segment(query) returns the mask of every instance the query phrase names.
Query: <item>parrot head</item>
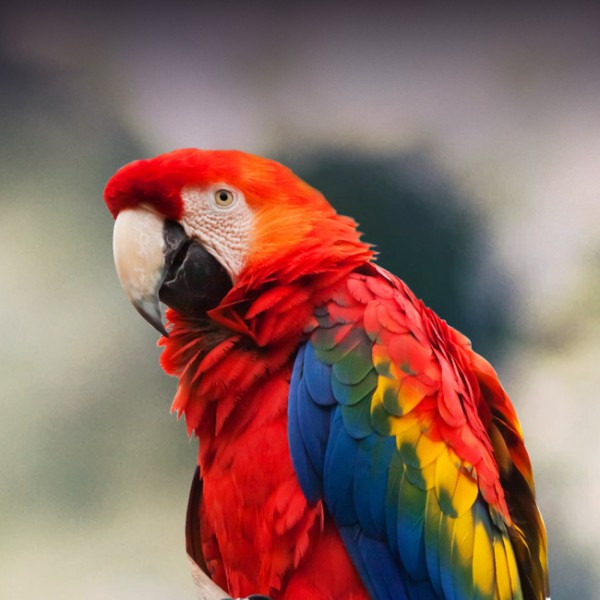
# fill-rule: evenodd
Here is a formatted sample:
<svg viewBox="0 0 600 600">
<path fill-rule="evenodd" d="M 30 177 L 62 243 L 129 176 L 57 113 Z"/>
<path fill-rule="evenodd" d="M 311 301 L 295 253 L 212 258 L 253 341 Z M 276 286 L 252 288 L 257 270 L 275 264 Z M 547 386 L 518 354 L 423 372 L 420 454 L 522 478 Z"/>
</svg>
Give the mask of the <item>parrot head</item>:
<svg viewBox="0 0 600 600">
<path fill-rule="evenodd" d="M 309 270 L 309 263 L 298 260 L 300 252 L 320 251 L 333 267 L 349 255 L 361 256 L 360 261 L 368 260 L 373 253 L 359 239 L 354 220 L 338 215 L 321 194 L 277 162 L 238 151 L 183 149 L 125 165 L 109 181 L 105 190 L 105 201 L 115 220 L 113 250 L 118 277 L 129 299 L 144 318 L 163 334 L 167 335 L 160 309 L 160 301 L 186 316 L 201 315 L 214 308 L 236 287 L 275 280 L 275 273 L 290 269 L 291 264 L 297 265 L 296 277 L 301 275 L 302 263 Z"/>
</svg>

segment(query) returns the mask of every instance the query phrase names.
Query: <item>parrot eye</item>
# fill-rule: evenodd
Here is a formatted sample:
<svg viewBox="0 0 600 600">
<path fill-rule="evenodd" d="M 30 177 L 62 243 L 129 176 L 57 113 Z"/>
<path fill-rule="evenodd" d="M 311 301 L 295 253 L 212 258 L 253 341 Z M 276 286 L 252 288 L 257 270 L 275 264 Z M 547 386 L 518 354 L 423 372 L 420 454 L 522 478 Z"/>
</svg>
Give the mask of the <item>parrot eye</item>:
<svg viewBox="0 0 600 600">
<path fill-rule="evenodd" d="M 217 206 L 222 208 L 226 208 L 232 205 L 235 199 L 234 195 L 230 190 L 226 189 L 220 189 L 214 192 L 214 199 Z"/>
</svg>

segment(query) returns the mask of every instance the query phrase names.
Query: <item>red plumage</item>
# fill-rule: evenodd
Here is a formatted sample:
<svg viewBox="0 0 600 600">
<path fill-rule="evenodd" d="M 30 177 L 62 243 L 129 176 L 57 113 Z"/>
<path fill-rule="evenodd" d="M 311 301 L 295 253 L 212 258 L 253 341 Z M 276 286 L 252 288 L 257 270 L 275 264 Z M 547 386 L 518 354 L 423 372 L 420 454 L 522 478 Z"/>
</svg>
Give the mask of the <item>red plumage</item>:
<svg viewBox="0 0 600 600">
<path fill-rule="evenodd" d="M 356 404 L 363 413 L 352 415 L 353 406 L 342 406 L 345 415 L 358 429 L 365 414 L 373 421 L 371 430 L 385 438 L 396 417 L 414 413 L 432 445 L 443 441 L 446 455 L 459 463 L 453 474 L 464 479 L 484 502 L 499 531 L 509 531 L 522 578 L 524 590 L 547 590 L 545 531 L 535 504 L 531 468 L 515 412 L 489 363 L 472 351 L 469 342 L 422 304 L 400 280 L 370 263 L 374 253 L 360 240 L 353 220 L 337 215 L 321 195 L 279 164 L 238 152 L 183 150 L 125 166 L 112 178 L 106 189 L 106 201 L 113 215 L 143 203 L 170 219 L 181 219 L 184 209 L 181 194 L 183 186 L 227 183 L 241 190 L 255 217 L 252 243 L 243 267 L 228 294 L 208 314 L 187 316 L 168 310 L 169 338 L 161 338 L 163 369 L 180 379 L 172 410 L 185 417 L 188 432 L 199 437 L 198 463 L 201 477 L 193 486 L 188 516 L 188 547 L 193 557 L 234 597 L 264 592 L 275 600 L 307 598 L 366 600 L 368 596 L 324 500 L 308 503 L 292 461 L 288 433 L 288 403 L 292 370 L 299 347 L 308 340 L 331 357 L 330 368 L 341 368 L 341 360 L 356 350 L 356 367 L 360 370 L 365 349 L 379 370 L 374 376 L 391 379 L 398 389 L 395 399 L 384 395 L 381 405 Z M 454 519 L 451 494 L 433 508 Z M 442 488 L 449 480 L 440 480 L 435 485 Z M 452 553 L 448 543 L 441 551 Z M 387 367 L 395 373 L 381 375 Z"/>
<path fill-rule="evenodd" d="M 367 595 L 330 516 L 325 513 L 322 503 L 308 504 L 298 482 L 291 460 L 287 436 L 287 408 L 291 370 L 297 346 L 312 320 L 312 302 L 300 305 L 294 300 L 299 285 L 298 281 L 283 294 L 275 288 L 258 295 L 245 314 L 253 338 L 263 340 L 262 348 L 248 343 L 246 334 L 231 334 L 229 318 L 219 322 L 223 307 L 213 312 L 213 322 L 209 325 L 184 318 L 170 310 L 167 316 L 173 325 L 169 336 L 159 342 L 165 347 L 160 362 L 167 372 L 181 379 L 172 410 L 185 416 L 189 433 L 194 431 L 199 439 L 199 464 L 203 482 L 203 499 L 196 516 L 202 532 L 202 554 L 212 579 L 236 597 L 262 592 L 276 599 L 317 598 L 367 600 Z M 336 279 L 342 278 L 353 265 L 339 269 Z M 331 275 L 324 274 L 325 289 L 331 289 Z M 319 283 L 312 282 L 313 294 L 319 296 Z"/>
<path fill-rule="evenodd" d="M 264 592 L 276 600 L 282 598 L 367 599 L 366 592 L 333 524 L 320 502 L 309 506 L 298 482 L 291 460 L 287 436 L 287 405 L 292 364 L 299 344 L 314 323 L 313 308 L 325 294 L 358 265 L 368 260 L 373 253 L 360 241 L 350 218 L 337 222 L 332 217 L 332 226 L 347 238 L 344 254 L 326 249 L 340 242 L 325 228 L 314 228 L 302 256 L 285 252 L 261 261 L 259 268 L 247 271 L 217 308 L 209 312 L 210 321 L 198 321 L 169 310 L 167 316 L 172 325 L 168 338 L 162 338 L 161 363 L 165 371 L 181 379 L 172 410 L 185 415 L 188 432 L 195 432 L 200 441 L 198 461 L 203 482 L 203 500 L 198 509 L 204 559 L 213 579 L 235 597 Z M 301 280 L 302 273 L 311 272 L 311 282 Z M 327 214 L 337 217 L 330 208 Z"/>
</svg>

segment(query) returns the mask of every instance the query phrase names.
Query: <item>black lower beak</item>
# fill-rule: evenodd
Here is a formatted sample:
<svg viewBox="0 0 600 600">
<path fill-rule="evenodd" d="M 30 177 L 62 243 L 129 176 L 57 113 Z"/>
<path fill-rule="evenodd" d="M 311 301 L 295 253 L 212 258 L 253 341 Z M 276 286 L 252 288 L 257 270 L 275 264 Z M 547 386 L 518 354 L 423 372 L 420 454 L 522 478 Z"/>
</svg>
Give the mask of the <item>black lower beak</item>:
<svg viewBox="0 0 600 600">
<path fill-rule="evenodd" d="M 158 296 L 161 301 L 178 312 L 190 317 L 203 317 L 208 310 L 216 307 L 233 286 L 228 274 L 218 261 L 199 243 L 187 237 L 181 225 L 173 221 L 167 220 L 164 226 L 165 252 L 165 272 L 162 284 L 159 289 Z"/>
</svg>

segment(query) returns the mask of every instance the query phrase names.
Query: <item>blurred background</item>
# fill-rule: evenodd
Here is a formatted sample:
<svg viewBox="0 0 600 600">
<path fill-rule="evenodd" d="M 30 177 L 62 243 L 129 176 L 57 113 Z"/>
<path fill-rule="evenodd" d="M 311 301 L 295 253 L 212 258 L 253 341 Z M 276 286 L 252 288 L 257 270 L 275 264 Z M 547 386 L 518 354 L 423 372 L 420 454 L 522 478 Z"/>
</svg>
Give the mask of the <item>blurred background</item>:
<svg viewBox="0 0 600 600">
<path fill-rule="evenodd" d="M 492 359 L 520 414 L 535 469 L 539 501 L 549 531 L 552 598 L 597 599 L 600 582 L 600 401 L 600 37 L 592 9 L 566 4 L 562 8 L 482 7 L 438 11 L 374 3 L 272 8 L 262 3 L 126 3 L 94 9 L 58 2 L 42 5 L 25 1 L 0 8 L 0 303 L 2 318 L 0 353 L 0 598 L 10 599 L 191 599 L 194 594 L 186 563 L 183 532 L 188 489 L 194 469 L 196 445 L 168 410 L 177 384 L 158 368 L 157 334 L 132 310 L 119 286 L 112 263 L 112 221 L 101 199 L 105 182 L 122 163 L 181 147 L 237 148 L 279 159 L 321 190 L 340 211 L 356 217 L 367 240 L 378 245 L 380 263 L 404 278 L 427 303 L 471 338 L 476 348 Z"/>
</svg>

